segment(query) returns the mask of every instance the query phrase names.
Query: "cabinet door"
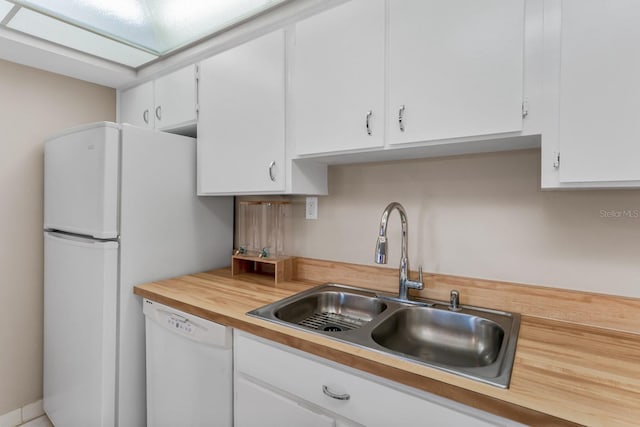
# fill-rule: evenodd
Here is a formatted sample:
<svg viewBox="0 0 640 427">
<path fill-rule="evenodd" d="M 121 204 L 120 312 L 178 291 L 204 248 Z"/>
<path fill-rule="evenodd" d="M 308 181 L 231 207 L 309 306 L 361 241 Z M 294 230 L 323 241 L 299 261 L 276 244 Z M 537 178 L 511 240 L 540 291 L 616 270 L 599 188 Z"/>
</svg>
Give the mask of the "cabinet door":
<svg viewBox="0 0 640 427">
<path fill-rule="evenodd" d="M 200 114 L 198 124 L 198 194 L 279 192 L 285 190 L 285 119 L 284 30 L 279 30 L 231 49 L 206 60 L 200 64 Z"/>
<path fill-rule="evenodd" d="M 271 427 L 294 426 L 317 427 L 335 427 L 335 421 L 330 417 L 312 411 L 300 405 L 295 401 L 257 384 L 243 377 L 238 375 L 234 384 L 235 389 L 234 422 L 235 427 Z"/>
<path fill-rule="evenodd" d="M 191 124 L 195 124 L 196 120 L 197 91 L 196 80 L 195 65 L 191 65 L 159 78 L 155 80 L 155 108 L 154 112 L 155 120 L 155 127 L 160 130 L 172 129 L 182 127 Z"/>
<path fill-rule="evenodd" d="M 520 131 L 522 126 L 524 0 L 389 0 L 389 95 L 388 128 L 390 143 L 404 143 Z"/>
<path fill-rule="evenodd" d="M 120 122 L 148 128 L 154 128 L 154 103 L 153 82 L 151 81 L 146 83 L 139 85 L 121 92 L 120 97 Z"/>
<path fill-rule="evenodd" d="M 562 0 L 561 5 L 559 118 L 560 182 L 578 182 L 639 181 L 640 177 L 640 143 L 640 128 L 637 117 L 640 110 L 640 50 L 637 45 L 640 38 L 640 2 L 633 0 Z"/>
<path fill-rule="evenodd" d="M 368 148 L 382 147 L 384 143 L 384 30 L 385 8 L 384 0 L 354 0 L 304 20 L 296 24 L 293 79 L 293 114 L 296 151 L 298 155 Z"/>
</svg>

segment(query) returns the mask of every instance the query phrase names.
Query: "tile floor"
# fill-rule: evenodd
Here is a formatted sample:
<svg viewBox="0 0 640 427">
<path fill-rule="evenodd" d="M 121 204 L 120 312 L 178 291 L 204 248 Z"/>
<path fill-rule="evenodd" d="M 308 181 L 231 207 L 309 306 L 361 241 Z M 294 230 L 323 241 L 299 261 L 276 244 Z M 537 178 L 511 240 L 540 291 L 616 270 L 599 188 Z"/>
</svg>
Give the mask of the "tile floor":
<svg viewBox="0 0 640 427">
<path fill-rule="evenodd" d="M 32 420 L 26 423 L 21 425 L 20 427 L 53 427 L 53 426 L 50 421 L 46 415 L 44 415 L 40 417 Z"/>
</svg>

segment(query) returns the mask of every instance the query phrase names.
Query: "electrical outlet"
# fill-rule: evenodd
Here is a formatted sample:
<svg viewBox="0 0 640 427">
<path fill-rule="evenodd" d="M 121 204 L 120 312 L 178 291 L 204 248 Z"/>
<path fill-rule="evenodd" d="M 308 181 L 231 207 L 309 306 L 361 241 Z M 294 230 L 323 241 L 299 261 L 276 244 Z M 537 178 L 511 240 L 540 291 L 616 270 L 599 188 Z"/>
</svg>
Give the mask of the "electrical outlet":
<svg viewBox="0 0 640 427">
<path fill-rule="evenodd" d="M 317 220 L 318 218 L 318 198 L 316 197 L 307 197 L 306 200 L 306 216 L 305 214 L 306 219 L 313 220 Z"/>
</svg>

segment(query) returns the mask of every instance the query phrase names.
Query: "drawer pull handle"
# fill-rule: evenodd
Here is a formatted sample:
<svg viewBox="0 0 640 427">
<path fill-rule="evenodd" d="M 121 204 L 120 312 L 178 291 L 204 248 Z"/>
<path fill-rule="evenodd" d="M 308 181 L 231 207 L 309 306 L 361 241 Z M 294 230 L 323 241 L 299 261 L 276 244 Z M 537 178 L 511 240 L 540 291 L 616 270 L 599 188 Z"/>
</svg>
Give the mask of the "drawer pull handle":
<svg viewBox="0 0 640 427">
<path fill-rule="evenodd" d="M 329 390 L 328 386 L 324 385 L 323 385 L 322 389 L 324 394 L 334 399 L 339 400 L 346 401 L 350 399 L 350 395 L 346 393 L 344 394 L 337 394 Z"/>
<path fill-rule="evenodd" d="M 155 115 L 158 120 L 161 120 L 161 106 L 157 106 L 159 107 L 156 107 L 155 111 Z"/>
<path fill-rule="evenodd" d="M 399 111 L 398 116 L 399 128 L 401 132 L 404 132 L 405 130 L 404 119 L 405 105 L 401 105 Z"/>
<path fill-rule="evenodd" d="M 367 112 L 366 117 L 366 130 L 368 135 L 370 136 L 372 135 L 372 131 L 370 125 L 370 120 L 372 115 L 372 111 L 371 110 Z"/>
<path fill-rule="evenodd" d="M 143 119 L 145 124 L 149 124 L 149 109 L 145 109 L 143 113 Z"/>
</svg>

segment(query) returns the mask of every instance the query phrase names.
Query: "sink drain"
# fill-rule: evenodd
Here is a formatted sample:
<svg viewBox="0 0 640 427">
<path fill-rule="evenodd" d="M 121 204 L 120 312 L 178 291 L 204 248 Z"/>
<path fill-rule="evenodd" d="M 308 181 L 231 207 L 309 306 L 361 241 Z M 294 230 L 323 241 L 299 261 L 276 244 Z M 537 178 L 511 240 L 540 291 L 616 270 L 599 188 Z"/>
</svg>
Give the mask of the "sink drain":
<svg viewBox="0 0 640 427">
<path fill-rule="evenodd" d="M 331 324 L 326 324 L 328 325 L 324 325 L 322 328 L 323 331 L 334 332 L 339 332 L 343 331 L 343 328 L 339 326 Z"/>
</svg>

